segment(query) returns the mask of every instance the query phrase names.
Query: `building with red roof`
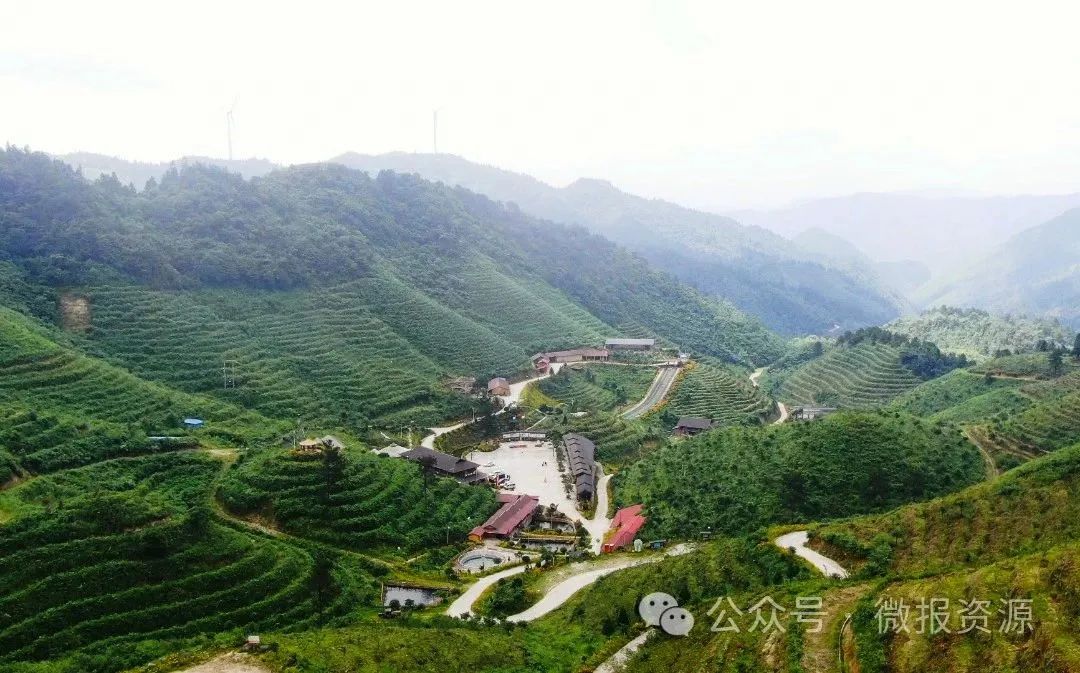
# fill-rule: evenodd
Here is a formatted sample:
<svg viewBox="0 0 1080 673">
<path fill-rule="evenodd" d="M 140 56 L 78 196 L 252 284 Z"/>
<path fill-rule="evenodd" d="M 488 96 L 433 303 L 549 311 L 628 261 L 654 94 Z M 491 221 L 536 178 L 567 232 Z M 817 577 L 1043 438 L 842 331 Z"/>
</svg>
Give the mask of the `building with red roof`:
<svg viewBox="0 0 1080 673">
<path fill-rule="evenodd" d="M 506 538 L 510 537 L 528 525 L 539 506 L 539 498 L 535 496 L 501 493 L 497 495 L 500 508 L 483 524 L 473 529 L 469 535 L 470 541 L 480 542 L 485 538 L 491 537 Z"/>
<path fill-rule="evenodd" d="M 648 519 L 641 515 L 643 505 L 639 504 L 618 510 L 611 524 L 608 541 L 602 545 L 602 552 L 610 553 L 630 546 L 641 529 Z"/>
</svg>

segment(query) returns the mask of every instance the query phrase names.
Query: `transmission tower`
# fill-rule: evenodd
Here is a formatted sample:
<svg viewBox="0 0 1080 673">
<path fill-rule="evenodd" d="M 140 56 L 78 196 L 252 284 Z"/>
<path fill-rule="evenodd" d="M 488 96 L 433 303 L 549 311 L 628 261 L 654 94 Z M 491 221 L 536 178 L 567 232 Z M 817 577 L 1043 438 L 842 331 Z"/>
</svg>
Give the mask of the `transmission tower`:
<svg viewBox="0 0 1080 673">
<path fill-rule="evenodd" d="M 224 389 L 227 390 L 232 388 L 236 388 L 237 384 L 236 377 L 237 360 L 225 359 L 223 361 L 222 373 Z"/>
</svg>

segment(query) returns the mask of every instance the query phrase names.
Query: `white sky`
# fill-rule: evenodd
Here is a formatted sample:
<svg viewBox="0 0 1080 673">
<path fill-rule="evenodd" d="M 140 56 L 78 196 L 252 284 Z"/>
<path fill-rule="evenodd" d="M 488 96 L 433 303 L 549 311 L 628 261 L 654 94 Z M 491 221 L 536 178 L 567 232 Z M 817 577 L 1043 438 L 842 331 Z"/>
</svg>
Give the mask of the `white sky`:
<svg viewBox="0 0 1080 673">
<path fill-rule="evenodd" d="M 563 184 L 579 176 L 607 178 L 628 191 L 712 208 L 775 205 L 797 198 L 865 191 L 943 188 L 999 193 L 1080 191 L 1080 9 L 1068 2 L 726 2 L 512 2 L 227 2 L 67 2 L 10 0 L 0 10 L 0 141 L 58 153 L 80 149 L 157 162 L 186 154 L 226 155 L 224 114 L 235 99 L 235 154 L 289 163 L 320 160 L 344 152 L 431 151 L 431 109 L 440 108 L 440 149 Z"/>
</svg>

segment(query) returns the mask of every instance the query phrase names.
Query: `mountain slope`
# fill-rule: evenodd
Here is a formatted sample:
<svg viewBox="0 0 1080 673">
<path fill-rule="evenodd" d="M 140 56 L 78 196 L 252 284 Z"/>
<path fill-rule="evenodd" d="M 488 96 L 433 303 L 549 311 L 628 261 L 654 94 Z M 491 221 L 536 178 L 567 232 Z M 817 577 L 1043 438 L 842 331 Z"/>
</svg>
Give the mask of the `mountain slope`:
<svg viewBox="0 0 1080 673">
<path fill-rule="evenodd" d="M 0 251 L 10 262 L 0 298 L 19 309 L 34 290 L 86 302 L 85 324 L 70 338 L 80 347 L 146 377 L 259 410 L 275 418 L 305 419 L 357 429 L 432 423 L 475 411 L 475 403 L 438 385 L 445 376 L 511 374 L 527 366 L 535 351 L 593 344 L 615 334 L 655 336 L 692 351 L 746 363 L 771 361 L 779 351 L 779 341 L 753 319 L 650 268 L 645 261 L 584 230 L 538 221 L 475 194 L 389 173 L 373 178 L 337 165 L 315 165 L 287 169 L 247 181 L 218 169 L 196 166 L 169 169 L 158 184 L 138 193 L 107 177 L 90 184 L 68 168 L 43 156 L 10 150 L 0 155 Z"/>
<path fill-rule="evenodd" d="M 960 260 L 988 252 L 1015 234 L 1046 221 L 1080 205 L 1080 194 L 1053 196 L 1017 196 L 989 197 L 894 193 L 862 193 L 841 197 L 807 200 L 783 209 L 763 211 L 738 211 L 730 214 L 740 221 L 791 236 L 815 227 L 850 241 L 873 259 L 884 261 L 916 260 L 930 266 L 937 272 L 946 271 Z"/>
<path fill-rule="evenodd" d="M 501 201 L 513 202 L 526 213 L 560 222 L 580 224 L 634 250 L 658 267 L 672 272 L 705 292 L 729 299 L 738 307 L 760 317 L 771 328 L 788 333 L 823 332 L 835 326 L 851 327 L 884 322 L 898 314 L 899 299 L 879 287 L 875 278 L 853 276 L 848 270 L 821 263 L 819 257 L 764 229 L 744 226 L 728 218 L 685 208 L 664 201 L 650 200 L 623 193 L 605 181 L 583 179 L 559 190 L 528 176 L 476 164 L 456 156 L 395 153 L 373 156 L 348 153 L 331 160 L 374 174 L 384 169 L 419 174 L 428 179 L 462 186 Z"/>
<path fill-rule="evenodd" d="M 1080 207 L 1069 211 L 1052 220 L 1018 233 L 981 260 L 953 277 L 924 287 L 917 298 L 925 305 L 943 304 L 978 307 L 999 312 L 1015 312 L 1055 317 L 1074 327 L 1080 326 Z"/>
</svg>

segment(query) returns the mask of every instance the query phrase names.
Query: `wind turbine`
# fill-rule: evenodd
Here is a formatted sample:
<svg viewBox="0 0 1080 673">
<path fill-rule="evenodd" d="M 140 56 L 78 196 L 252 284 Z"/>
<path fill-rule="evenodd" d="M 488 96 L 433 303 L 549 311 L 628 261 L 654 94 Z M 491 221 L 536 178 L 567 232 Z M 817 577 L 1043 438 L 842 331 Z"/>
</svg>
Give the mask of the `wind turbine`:
<svg viewBox="0 0 1080 673">
<path fill-rule="evenodd" d="M 437 142 L 437 137 L 438 115 L 439 109 L 433 109 L 433 153 L 438 155 Z"/>
<path fill-rule="evenodd" d="M 231 162 L 233 159 L 233 151 L 232 136 L 234 120 L 233 114 L 236 103 L 235 98 L 232 105 L 226 113 L 227 136 L 228 148 L 228 158 Z"/>
</svg>

